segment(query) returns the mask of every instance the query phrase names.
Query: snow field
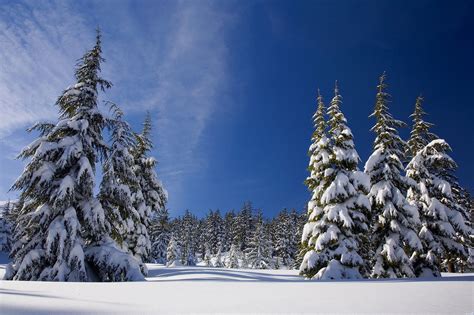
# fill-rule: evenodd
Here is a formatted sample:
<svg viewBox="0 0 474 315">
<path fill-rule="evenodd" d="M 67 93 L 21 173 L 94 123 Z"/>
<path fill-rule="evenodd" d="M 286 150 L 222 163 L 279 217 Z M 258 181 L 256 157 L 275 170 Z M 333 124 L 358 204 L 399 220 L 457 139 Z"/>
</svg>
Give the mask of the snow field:
<svg viewBox="0 0 474 315">
<path fill-rule="evenodd" d="M 149 275 L 146 282 L 106 283 L 85 283 L 0 281 L 0 308 L 2 314 L 131 314 L 228 313 L 278 314 L 287 313 L 295 314 L 324 313 L 431 313 L 465 314 L 474 311 L 474 279 L 473 275 L 450 277 L 438 280 L 426 281 L 409 279 L 403 280 L 318 281 L 306 281 L 299 277 L 296 270 L 261 270 L 196 267 L 179 267 L 167 268 L 161 265 L 149 264 Z M 0 265 L 0 273 L 4 272 L 4 265 Z"/>
</svg>

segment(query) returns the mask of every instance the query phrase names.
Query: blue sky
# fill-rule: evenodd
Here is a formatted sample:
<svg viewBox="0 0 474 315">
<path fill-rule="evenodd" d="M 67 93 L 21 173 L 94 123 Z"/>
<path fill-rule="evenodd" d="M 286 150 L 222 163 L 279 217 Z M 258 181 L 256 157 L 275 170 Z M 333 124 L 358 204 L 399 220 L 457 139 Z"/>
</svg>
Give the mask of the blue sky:
<svg viewBox="0 0 474 315">
<path fill-rule="evenodd" d="M 334 80 L 338 79 L 344 100 L 343 110 L 354 133 L 357 149 L 363 161 L 369 156 L 374 136 L 369 130 L 374 123 L 367 118 L 373 107 L 378 76 L 384 71 L 388 72 L 389 92 L 393 95 L 392 112 L 396 117 L 407 121 L 419 92 L 424 95 L 428 120 L 436 124 L 433 131 L 451 143 L 462 183 L 473 192 L 474 172 L 470 149 L 473 145 L 472 75 L 474 68 L 474 44 L 472 39 L 474 3 L 470 1 L 128 1 L 0 1 L 0 199 L 15 198 L 7 189 L 22 170 L 23 163 L 13 158 L 33 138 L 23 130 L 37 120 L 53 120 L 56 116 L 55 100 L 62 90 L 73 82 L 73 64 L 93 43 L 95 26 L 102 27 L 104 56 L 108 60 L 103 66 L 103 76 L 113 82 L 115 86 L 101 98 L 121 105 L 134 128 L 138 129 L 147 109 L 151 111 L 154 124 L 155 153 L 160 163 L 157 171 L 169 193 L 169 207 L 173 215 L 182 214 L 186 208 L 200 215 L 211 209 L 239 209 L 244 201 L 250 200 L 269 217 L 284 207 L 302 209 L 310 196 L 302 182 L 307 175 L 307 151 L 311 135 L 316 89 L 320 88 L 327 102 L 331 99 Z M 407 137 L 408 130 L 401 131 Z"/>
</svg>

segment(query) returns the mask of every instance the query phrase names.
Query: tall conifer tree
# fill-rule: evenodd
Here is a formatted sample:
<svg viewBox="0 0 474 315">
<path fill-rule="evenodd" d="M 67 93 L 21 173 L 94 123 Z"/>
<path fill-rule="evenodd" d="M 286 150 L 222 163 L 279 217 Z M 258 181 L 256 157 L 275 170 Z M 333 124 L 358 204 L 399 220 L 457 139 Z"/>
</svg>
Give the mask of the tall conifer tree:
<svg viewBox="0 0 474 315">
<path fill-rule="evenodd" d="M 301 247 L 301 251 L 300 255 L 304 255 L 308 252 L 314 250 L 314 243 L 319 235 L 313 235 L 313 226 L 318 221 L 321 210 L 321 195 L 326 185 L 325 170 L 330 168 L 330 141 L 327 136 L 326 109 L 320 90 L 318 88 L 317 103 L 317 110 L 313 116 L 314 130 L 311 140 L 311 144 L 308 153 L 310 160 L 308 168 L 310 174 L 305 182 L 312 194 L 311 199 L 308 203 L 308 223 L 305 224 Z M 311 277 L 319 271 L 319 266 L 315 265 L 312 269 L 308 267 L 308 262 L 304 261 L 301 266 L 300 272 L 306 276 Z"/>
<path fill-rule="evenodd" d="M 468 251 L 467 244 L 472 236 L 472 228 L 468 225 L 469 219 L 463 205 L 459 203 L 452 188 L 457 184 L 453 173 L 457 166 L 448 153 L 451 149 L 443 139 L 438 139 L 430 142 L 414 156 L 407 167 L 407 175 L 418 183 L 408 192 L 408 199 L 419 207 L 422 225 L 419 234 L 423 247 L 415 253 L 413 259 L 416 275 L 421 276 L 440 276 L 441 268 L 443 261 L 448 265 L 453 265 L 459 259 L 466 261 L 468 257 Z"/>
<path fill-rule="evenodd" d="M 21 209 L 18 210 L 17 225 L 21 226 L 11 253 L 13 261 L 8 268 L 5 278 L 17 280 L 74 281 L 87 281 L 89 277 L 86 271 L 86 262 L 101 281 L 118 281 L 143 279 L 138 263 L 133 257 L 119 249 L 115 241 L 109 237 L 110 222 L 108 222 L 100 202 L 94 195 L 95 169 L 95 161 L 104 155 L 106 146 L 102 138 L 102 131 L 105 121 L 97 106 L 97 97 L 99 89 L 111 88 L 111 83 L 99 77 L 100 65 L 104 60 L 101 55 L 101 37 L 98 31 L 95 46 L 80 59 L 75 72 L 76 84 L 66 89 L 56 102 L 60 112 L 60 120 L 53 126 L 38 125 L 34 128 L 40 131 L 40 137 L 22 151 L 20 157 L 30 159 L 22 174 L 14 184 L 12 188 L 20 191 L 20 201 Z"/>
<path fill-rule="evenodd" d="M 265 223 L 261 211 L 259 211 L 255 218 L 255 228 L 253 232 L 249 242 L 249 246 L 246 251 L 248 261 L 250 268 L 261 269 L 269 269 L 271 261 L 271 245 L 265 230 Z"/>
<path fill-rule="evenodd" d="M 143 262 L 151 261 L 151 244 L 150 237 L 148 232 L 151 221 L 160 211 L 164 209 L 167 201 L 167 193 L 158 177 L 155 169 L 157 164 L 156 158 L 148 156 L 153 147 L 151 139 L 151 134 L 152 126 L 151 117 L 148 112 L 143 125 L 143 129 L 141 133 L 135 135 L 136 140 L 136 144 L 132 151 L 135 161 L 134 171 L 137 177 L 140 189 L 134 193 L 134 206 L 137 210 L 140 218 L 140 223 L 135 232 L 135 240 L 132 251 L 141 258 Z"/>
<path fill-rule="evenodd" d="M 424 120 L 424 116 L 427 115 L 422 106 L 424 99 L 421 95 L 416 99 L 414 112 L 410 116 L 413 122 L 412 129 L 410 134 L 410 138 L 407 143 L 408 145 L 407 155 L 411 157 L 416 156 L 417 152 L 424 148 L 427 144 L 433 140 L 437 139 L 436 135 L 430 132 L 430 128 L 434 125 L 429 123 Z"/>
<path fill-rule="evenodd" d="M 151 244 L 151 250 L 152 258 L 158 263 L 164 264 L 166 261 L 166 255 L 168 244 L 170 240 L 171 236 L 171 229 L 169 217 L 169 212 L 166 208 L 162 208 L 157 214 L 152 221 L 150 230 Z"/>
<path fill-rule="evenodd" d="M 342 99 L 336 83 L 335 90 L 335 95 L 328 110 L 330 118 L 329 122 L 330 148 L 330 166 L 325 169 L 322 185 L 319 189 L 321 195 L 316 205 L 313 209 L 309 214 L 308 222 L 305 226 L 302 239 L 307 241 L 308 235 L 312 235 L 306 243 L 313 248 L 305 254 L 299 271 L 307 278 L 324 279 L 339 279 L 362 278 L 364 262 L 359 252 L 362 240 L 360 235 L 368 230 L 367 217 L 370 207 L 366 194 L 368 187 L 368 181 L 365 174 L 357 170 L 359 158 L 354 146 L 352 133 L 347 125 L 347 121 L 340 109 Z"/>
<path fill-rule="evenodd" d="M 377 278 L 384 277 L 396 278 L 401 277 L 411 277 L 415 276 L 410 260 L 410 255 L 416 250 L 421 250 L 421 243 L 416 233 L 419 222 L 418 209 L 409 204 L 405 197 L 409 182 L 403 175 L 403 167 L 404 153 L 407 146 L 398 134 L 397 128 L 404 126 L 404 123 L 393 118 L 389 111 L 388 105 L 390 96 L 385 90 L 387 86 L 385 73 L 380 77 L 374 112 L 370 116 L 376 118 L 376 123 L 372 130 L 376 135 L 374 146 L 374 151 L 365 165 L 365 171 L 370 177 L 371 186 L 369 196 L 372 208 L 373 218 L 372 243 L 374 247 L 375 254 L 373 263 L 372 276 Z"/>
</svg>

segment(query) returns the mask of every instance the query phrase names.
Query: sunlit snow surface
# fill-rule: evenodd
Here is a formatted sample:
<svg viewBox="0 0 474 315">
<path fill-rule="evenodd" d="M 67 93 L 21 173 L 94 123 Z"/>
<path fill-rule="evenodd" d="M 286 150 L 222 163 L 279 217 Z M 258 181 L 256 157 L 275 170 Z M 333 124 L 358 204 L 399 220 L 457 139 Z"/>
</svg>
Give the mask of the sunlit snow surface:
<svg viewBox="0 0 474 315">
<path fill-rule="evenodd" d="M 167 268 L 160 265 L 150 264 L 148 282 L 112 283 L 68 283 L 0 281 L 0 314 L 151 314 L 164 313 L 168 314 L 185 313 L 297 313 L 433 313 L 471 313 L 474 309 L 473 303 L 474 277 L 468 275 L 447 277 L 442 280 L 428 281 L 398 280 L 329 282 L 301 280 L 296 271 L 288 270 L 244 270 L 198 267 L 181 267 Z M 0 274 L 3 274 L 5 265 L 0 265 Z"/>
</svg>

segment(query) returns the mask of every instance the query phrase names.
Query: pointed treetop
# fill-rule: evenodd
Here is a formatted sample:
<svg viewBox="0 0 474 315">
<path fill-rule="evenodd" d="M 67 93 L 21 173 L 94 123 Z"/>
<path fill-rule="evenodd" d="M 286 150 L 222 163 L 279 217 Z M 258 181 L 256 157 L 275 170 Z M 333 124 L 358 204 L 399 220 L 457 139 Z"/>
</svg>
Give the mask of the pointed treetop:
<svg viewBox="0 0 474 315">
<path fill-rule="evenodd" d="M 376 117 L 376 124 L 371 129 L 376 135 L 374 146 L 376 149 L 381 148 L 389 148 L 395 150 L 402 157 L 406 143 L 399 137 L 397 128 L 407 126 L 404 122 L 396 119 L 390 114 L 388 105 L 390 101 L 390 94 L 384 91 L 388 86 L 386 83 L 386 73 L 384 72 L 379 79 L 379 83 L 377 86 L 378 91 L 376 95 L 376 100 L 373 113 L 369 117 Z"/>
<path fill-rule="evenodd" d="M 101 36 L 102 36 L 101 34 L 101 30 L 99 26 L 97 26 L 96 29 L 96 43 L 99 44 L 100 47 Z"/>
<path fill-rule="evenodd" d="M 379 93 L 382 93 L 383 91 L 387 86 L 385 82 L 386 78 L 386 72 L 385 70 L 379 78 L 379 85 L 377 86 Z"/>
<path fill-rule="evenodd" d="M 319 89 L 318 87 L 317 106 L 318 104 L 317 109 L 314 115 L 313 114 L 313 118 L 315 129 L 315 131 L 313 135 L 313 139 L 317 141 L 317 140 L 321 139 L 324 134 L 326 129 L 325 112 L 325 106 L 322 95 L 321 94 Z"/>
<path fill-rule="evenodd" d="M 152 120 L 150 111 L 147 111 L 146 114 L 145 119 L 143 123 L 143 127 L 142 134 L 144 137 L 148 138 L 151 136 L 152 124 Z"/>
<path fill-rule="evenodd" d="M 421 94 L 416 99 L 414 112 L 409 116 L 412 118 L 413 124 L 412 130 L 410 134 L 410 138 L 408 142 L 409 149 L 407 149 L 407 153 L 411 155 L 411 156 L 415 156 L 417 152 L 424 148 L 427 144 L 434 140 L 438 138 L 436 135 L 430 132 L 430 128 L 434 125 L 423 120 L 423 116 L 427 115 L 422 106 L 424 99 Z"/>
<path fill-rule="evenodd" d="M 106 60 L 102 58 L 101 39 L 100 30 L 97 30 L 96 41 L 94 47 L 86 52 L 77 62 L 75 70 L 75 76 L 76 80 L 75 84 L 67 88 L 59 98 L 56 103 L 60 109 L 60 117 L 63 118 L 75 116 L 79 110 L 89 110 L 97 106 L 97 96 L 98 86 L 103 91 L 112 86 L 111 82 L 104 79 L 99 76 L 101 69 L 101 63 Z"/>
<path fill-rule="evenodd" d="M 146 152 L 150 151 L 153 147 L 153 145 L 151 139 L 152 122 L 151 115 L 149 111 L 147 111 L 144 122 L 143 123 L 143 128 L 141 133 L 137 134 L 135 134 L 136 142 L 136 147 L 134 151 L 136 157 L 140 157 L 144 156 Z"/>
<path fill-rule="evenodd" d="M 98 76 L 98 74 L 101 70 L 101 63 L 106 61 L 102 56 L 101 39 L 101 32 L 98 27 L 96 30 L 96 42 L 93 48 L 85 53 L 79 60 L 77 66 L 75 73 L 76 78 L 78 83 L 83 83 L 91 85 L 95 89 L 97 89 L 97 85 L 103 90 L 112 86 L 110 82 L 103 79 Z"/>
<path fill-rule="evenodd" d="M 339 93 L 338 81 L 336 79 L 335 83 L 334 92 L 335 95 L 331 101 L 330 105 L 328 109 L 328 113 L 331 118 L 330 119 L 330 124 L 332 128 L 333 128 L 341 122 L 346 122 L 344 116 L 340 110 L 340 104 L 342 104 L 342 97 Z"/>
</svg>

